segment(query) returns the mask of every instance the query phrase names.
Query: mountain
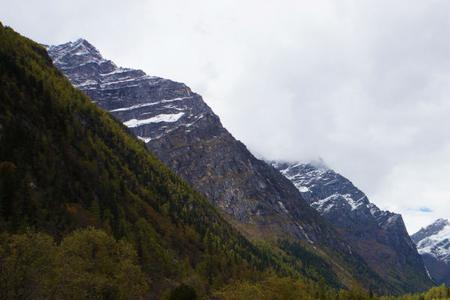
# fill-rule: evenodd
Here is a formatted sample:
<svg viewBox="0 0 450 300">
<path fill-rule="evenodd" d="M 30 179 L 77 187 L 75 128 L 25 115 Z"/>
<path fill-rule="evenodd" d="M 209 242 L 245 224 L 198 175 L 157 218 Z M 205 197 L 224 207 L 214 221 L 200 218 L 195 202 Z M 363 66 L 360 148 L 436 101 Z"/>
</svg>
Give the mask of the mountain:
<svg viewBox="0 0 450 300">
<path fill-rule="evenodd" d="M 161 78 L 147 75 L 143 71 L 117 67 L 113 62 L 103 58 L 95 48 L 84 39 L 79 40 L 61 45 L 48 47 L 48 51 L 56 66 L 69 78 L 73 85 L 84 92 L 98 105 L 109 112 L 126 126 L 140 139 L 146 143 L 148 148 L 173 170 L 203 193 L 213 203 L 219 207 L 242 226 L 243 231 L 253 238 L 257 235 L 270 234 L 276 232 L 304 239 L 316 240 L 314 227 L 302 223 L 296 224 L 297 219 L 309 218 L 310 209 L 290 183 L 263 162 L 253 157 L 243 144 L 235 140 L 222 126 L 219 119 L 206 104 L 199 95 L 194 93 L 184 84 Z M 290 222 L 286 222 L 286 213 L 287 205 L 292 213 L 287 213 Z"/>
<path fill-rule="evenodd" d="M 296 186 L 308 203 L 337 228 L 359 255 L 364 258 L 368 265 L 387 281 L 394 285 L 400 286 L 406 290 L 421 290 L 429 287 L 431 283 L 428 277 L 422 260 L 408 234 L 401 215 L 381 210 L 368 200 L 367 196 L 346 178 L 326 166 L 322 161 L 308 163 L 271 162 L 271 164 Z"/>
<path fill-rule="evenodd" d="M 23 296 L 25 292 L 41 287 L 46 290 L 47 280 L 41 281 L 40 273 L 33 268 L 38 264 L 44 264 L 43 271 L 48 272 L 53 266 L 43 263 L 54 258 L 49 249 L 57 242 L 74 261 L 63 261 L 63 267 L 49 278 L 58 277 L 63 270 L 78 278 L 75 282 L 62 278 L 57 293 L 70 292 L 72 285 L 82 284 L 84 292 L 97 294 L 89 299 L 133 299 L 133 296 L 117 295 L 120 287 L 108 285 L 110 279 L 125 285 L 139 272 L 129 274 L 129 278 L 117 278 L 114 269 L 127 267 L 128 257 L 137 261 L 149 287 L 148 298 L 157 299 L 182 282 L 192 285 L 202 296 L 234 279 L 257 278 L 264 271 L 274 270 L 280 274 L 297 274 L 276 261 L 269 251 L 259 249 L 232 227 L 205 198 L 172 172 L 145 148 L 144 144 L 128 132 L 126 127 L 92 103 L 90 99 L 72 85 L 53 65 L 44 48 L 0 24 L 0 269 L 0 299 L 42 299 L 48 296 Z M 91 230 L 86 233 L 75 231 L 88 227 L 96 227 L 107 233 L 109 237 Z M 110 262 L 99 255 L 111 255 L 119 261 Z M 53 293 L 49 299 L 73 298 Z M 26 244 L 34 232 L 38 232 L 37 238 Z M 109 246 L 98 247 L 100 241 L 106 241 Z M 39 233 L 53 236 L 54 242 Z M 12 270 L 9 277 L 3 274 L 7 269 Z M 116 247 L 111 237 L 120 241 Z M 87 273 L 77 273 L 81 267 Z M 72 299 L 84 299 L 81 294 Z M 77 269 L 66 267 L 72 263 Z M 13 250 L 23 246 L 23 251 Z M 84 252 L 78 258 L 77 251 Z M 43 259 L 31 259 L 37 255 Z M 105 269 L 94 267 L 106 265 Z"/>
<path fill-rule="evenodd" d="M 54 63 L 68 78 L 72 84 L 90 97 L 97 105 L 110 113 L 146 144 L 147 148 L 180 176 L 188 182 L 220 210 L 224 218 L 248 238 L 259 243 L 268 243 L 294 260 L 314 254 L 312 261 L 324 261 L 319 269 L 332 268 L 326 272 L 319 272 L 321 277 L 334 274 L 344 286 L 360 285 L 377 291 L 399 293 L 405 291 L 402 286 L 385 282 L 356 254 L 335 229 L 310 207 L 292 183 L 267 163 L 254 157 L 242 143 L 235 139 L 222 125 L 219 119 L 198 94 L 182 83 L 147 75 L 142 71 L 119 67 L 101 56 L 98 50 L 85 40 L 80 40 L 46 48 Z"/>
<path fill-rule="evenodd" d="M 416 243 L 418 251 L 422 256 L 428 271 L 435 282 L 440 284 L 443 283 L 450 287 L 450 222 L 445 219 L 439 219 L 430 225 L 421 229 L 416 233 L 411 236 L 412 240 Z"/>
</svg>

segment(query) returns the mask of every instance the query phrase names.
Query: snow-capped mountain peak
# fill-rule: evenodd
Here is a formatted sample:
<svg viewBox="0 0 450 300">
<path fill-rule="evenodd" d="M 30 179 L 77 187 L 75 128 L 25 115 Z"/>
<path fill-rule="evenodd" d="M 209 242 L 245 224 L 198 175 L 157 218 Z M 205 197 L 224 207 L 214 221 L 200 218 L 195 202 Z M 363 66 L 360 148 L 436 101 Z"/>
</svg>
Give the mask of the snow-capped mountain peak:
<svg viewBox="0 0 450 300">
<path fill-rule="evenodd" d="M 65 64 L 68 59 L 72 59 L 77 58 L 80 60 L 84 60 L 85 63 L 93 62 L 98 63 L 105 61 L 97 49 L 91 44 L 87 40 L 80 38 L 73 42 L 68 42 L 60 45 L 54 46 L 49 46 L 47 51 L 57 54 L 53 57 L 54 63 Z"/>
<path fill-rule="evenodd" d="M 363 207 L 368 208 L 370 203 L 365 195 L 348 180 L 328 167 L 322 160 L 306 163 L 293 163 L 273 162 L 272 165 L 276 168 L 287 178 L 294 183 L 297 188 L 309 203 L 313 207 L 321 213 L 327 213 L 335 207 L 341 209 L 345 208 L 349 210 L 355 210 Z"/>
<path fill-rule="evenodd" d="M 184 84 L 161 78 L 147 75 L 141 70 L 119 67 L 110 60 L 105 59 L 95 47 L 83 38 L 75 41 L 47 47 L 48 52 L 56 66 L 66 75 L 73 85 L 84 92 L 94 100 L 99 106 L 108 111 L 121 121 L 135 133 L 137 137 L 146 143 L 159 138 L 165 134 L 179 129 L 189 131 L 193 125 L 206 116 L 213 116 L 211 109 L 204 103 L 200 96 L 194 93 Z"/>
<path fill-rule="evenodd" d="M 430 274 L 434 281 L 439 284 L 444 283 L 450 286 L 450 222 L 445 219 L 439 219 L 426 227 L 421 229 L 416 233 L 411 236 L 412 240 L 416 243 L 418 251 L 419 251 Z"/>
<path fill-rule="evenodd" d="M 370 202 L 366 195 L 349 180 L 327 166 L 324 162 L 319 160 L 318 162 L 302 163 L 271 162 L 272 166 L 279 170 L 284 176 L 292 182 L 311 206 L 343 233 L 345 237 L 356 245 L 355 250 L 376 270 L 381 274 L 392 273 L 403 274 L 405 265 L 413 268 L 418 276 L 426 277 L 426 272 L 422 260 L 408 234 L 401 215 L 379 209 L 376 205 Z"/>
<path fill-rule="evenodd" d="M 430 225 L 422 229 L 412 236 L 413 240 L 416 242 L 418 250 L 420 254 L 427 254 L 432 256 L 439 260 L 447 263 L 450 262 L 450 222 L 445 219 L 439 219 Z"/>
<path fill-rule="evenodd" d="M 322 215 L 333 220 L 334 223 L 338 223 L 345 227 L 349 227 L 354 222 L 368 222 L 385 229 L 395 227 L 401 231 L 405 231 L 402 217 L 400 215 L 387 211 L 382 210 L 374 204 L 370 202 L 366 195 L 360 190 L 349 180 L 332 169 L 327 166 L 323 160 L 320 160 L 307 163 L 301 163 L 271 162 L 271 164 L 296 186 L 308 203 Z M 412 242 L 409 237 L 405 241 L 413 247 L 414 247 Z"/>
</svg>

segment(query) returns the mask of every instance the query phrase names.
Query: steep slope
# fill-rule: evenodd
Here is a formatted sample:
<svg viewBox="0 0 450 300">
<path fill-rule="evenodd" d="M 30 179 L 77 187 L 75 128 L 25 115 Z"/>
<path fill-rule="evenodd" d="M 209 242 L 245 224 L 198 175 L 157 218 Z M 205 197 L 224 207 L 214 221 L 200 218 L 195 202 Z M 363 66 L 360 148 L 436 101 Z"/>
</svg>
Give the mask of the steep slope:
<svg viewBox="0 0 450 300">
<path fill-rule="evenodd" d="M 227 223 L 203 196 L 193 190 L 146 150 L 144 144 L 128 133 L 125 127 L 98 108 L 81 92 L 73 88 L 68 80 L 54 67 L 44 48 L 0 24 L 0 232 L 19 233 L 31 229 L 46 232 L 59 239 L 75 229 L 90 226 L 99 227 L 118 238 L 131 241 L 137 249 L 140 265 L 149 278 L 152 298 L 158 298 L 161 293 L 182 281 L 187 281 L 204 293 L 235 278 L 252 278 L 264 270 L 272 267 L 282 273 L 288 273 L 278 264 L 274 262 L 270 253 L 260 251 Z M 94 248 L 92 258 L 96 255 Z"/>
<path fill-rule="evenodd" d="M 272 162 L 273 166 L 277 168 L 287 178 L 291 180 L 309 204 L 334 225 L 346 238 L 358 254 L 362 256 L 369 265 L 373 269 L 383 278 L 396 286 L 400 286 L 406 290 L 423 290 L 431 285 L 422 260 L 408 234 L 403 221 L 401 215 L 381 210 L 368 200 L 367 196 L 356 187 L 346 178 L 325 166 L 323 162 L 307 163 L 292 163 Z"/>
<path fill-rule="evenodd" d="M 125 124 L 135 135 L 146 143 L 147 148 L 153 152 L 174 171 L 206 196 L 216 207 L 220 208 L 225 218 L 249 238 L 259 241 L 268 241 L 272 244 L 285 240 L 281 247 L 287 254 L 294 256 L 301 252 L 296 246 L 305 247 L 326 259 L 343 283 L 349 286 L 357 283 L 374 290 L 394 292 L 402 292 L 398 288 L 387 284 L 369 268 L 360 257 L 351 251 L 351 247 L 340 238 L 338 233 L 313 210 L 304 200 L 293 184 L 272 167 L 257 159 L 221 125 L 220 120 L 203 101 L 199 95 L 191 91 L 186 85 L 165 79 L 146 75 L 142 71 L 118 67 L 110 61 L 103 58 L 91 44 L 81 39 L 74 42 L 48 47 L 48 51 L 55 64 L 71 81 L 74 85 L 92 98 L 94 102 Z"/>
<path fill-rule="evenodd" d="M 293 220 L 288 224 L 285 220 L 285 210 L 289 205 L 293 214 L 300 216 L 304 210 L 306 219 L 310 209 L 288 182 L 263 162 L 256 159 L 248 152 L 244 145 L 235 140 L 222 126 L 219 119 L 200 97 L 183 84 L 160 78 L 146 75 L 142 71 L 117 67 L 111 61 L 103 59 L 97 50 L 85 40 L 80 39 L 75 42 L 49 47 L 48 51 L 56 66 L 70 79 L 74 86 L 82 90 L 100 106 L 111 113 L 121 121 L 161 159 L 180 175 L 205 194 L 207 198 L 239 222 L 246 225 L 245 230 L 251 232 L 253 238 L 255 234 L 287 233 L 305 240 L 308 232 L 314 240 L 314 228 L 303 228 Z M 281 187 L 277 189 L 268 181 L 272 179 Z M 273 219 L 269 224 L 268 219 Z M 265 200 L 271 198 L 270 202 Z"/>
<path fill-rule="evenodd" d="M 426 227 L 421 229 L 416 233 L 411 236 L 412 240 L 416 243 L 418 251 L 422 256 L 425 264 L 431 276 L 436 283 L 441 284 L 443 283 L 450 287 L 450 221 L 443 219 L 438 219 L 433 223 Z"/>
</svg>

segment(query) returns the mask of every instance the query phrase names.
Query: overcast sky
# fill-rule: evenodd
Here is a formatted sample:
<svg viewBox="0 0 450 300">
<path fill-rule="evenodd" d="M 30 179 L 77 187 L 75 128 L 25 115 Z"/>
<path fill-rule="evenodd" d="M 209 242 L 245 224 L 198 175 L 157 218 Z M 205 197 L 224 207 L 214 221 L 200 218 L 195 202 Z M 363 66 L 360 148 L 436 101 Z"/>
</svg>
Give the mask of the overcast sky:
<svg viewBox="0 0 450 300">
<path fill-rule="evenodd" d="M 0 0 L 0 21 L 40 43 L 57 44 L 83 37 L 97 47 L 104 56 L 123 66 L 142 69 L 149 74 L 184 82 L 201 95 L 219 116 L 227 129 L 260 158 L 304 161 L 320 157 L 330 166 L 350 179 L 368 195 L 370 200 L 382 208 L 402 213 L 410 233 L 440 217 L 450 218 L 450 17 L 450 1 L 381 0 L 239 1 L 228 0 L 202 1 L 130 1 Z"/>
</svg>

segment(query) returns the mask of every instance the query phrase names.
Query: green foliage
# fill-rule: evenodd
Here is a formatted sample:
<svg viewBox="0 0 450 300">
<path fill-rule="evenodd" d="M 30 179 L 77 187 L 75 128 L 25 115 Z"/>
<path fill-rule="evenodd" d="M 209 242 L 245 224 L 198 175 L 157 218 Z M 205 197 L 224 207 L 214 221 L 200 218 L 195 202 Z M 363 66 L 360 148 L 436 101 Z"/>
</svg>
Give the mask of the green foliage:
<svg viewBox="0 0 450 300">
<path fill-rule="evenodd" d="M 281 277 L 270 274 L 262 280 L 254 282 L 246 281 L 237 281 L 227 286 L 214 294 L 218 299 L 227 300 L 241 300 L 248 299 L 271 300 L 275 299 L 298 300 L 360 300 L 367 300 L 376 299 L 361 291 L 342 291 L 338 292 L 330 288 L 325 285 L 306 280 L 299 279 L 295 279 L 291 277 Z"/>
<path fill-rule="evenodd" d="M 272 300 L 277 299 L 322 300 L 450 300 L 450 289 L 443 285 L 432 288 L 426 292 L 410 295 L 385 297 L 381 296 L 376 296 L 369 292 L 357 289 L 353 290 L 343 290 L 337 291 L 324 284 L 300 278 L 296 279 L 292 277 L 280 277 L 273 274 L 269 274 L 260 280 L 254 281 L 243 280 L 234 282 L 217 291 L 214 296 L 222 300 L 238 300 L 251 299 Z"/>
<path fill-rule="evenodd" d="M 70 299 L 94 299 L 100 294 L 102 298 L 109 299 L 138 299 L 143 296 L 148 288 L 146 280 L 137 261 L 137 256 L 135 251 L 130 243 L 123 241 L 117 241 L 113 238 L 102 231 L 93 229 L 77 230 L 63 239 L 58 249 L 57 263 L 58 279 L 57 283 L 59 298 Z"/>
<path fill-rule="evenodd" d="M 26 234 L 10 236 L 6 234 L 0 235 L 0 299 L 20 299 L 47 298 L 51 293 L 54 288 L 53 280 L 56 275 L 55 261 L 56 251 L 56 247 L 53 240 L 50 236 L 43 234 L 26 233 Z"/>
<path fill-rule="evenodd" d="M 325 285 L 303 279 L 295 279 L 291 277 L 281 277 L 271 274 L 259 281 L 237 281 L 230 284 L 215 293 L 216 297 L 221 300 L 268 299 L 273 299 L 324 300 L 450 300 L 450 289 L 443 285 L 431 288 L 429 291 L 412 295 L 385 297 L 374 296 L 372 293 L 362 290 L 343 290 L 337 291 Z"/>
<path fill-rule="evenodd" d="M 332 267 L 322 259 L 312 252 L 308 251 L 297 242 L 290 241 L 286 240 L 282 240 L 278 243 L 280 248 L 288 254 L 286 258 L 287 261 L 290 265 L 295 264 L 300 262 L 302 264 L 295 269 L 301 270 L 301 274 L 317 282 L 321 282 L 330 286 L 337 288 L 341 286 L 338 279 L 332 270 Z"/>
<path fill-rule="evenodd" d="M 148 289 L 147 279 L 137 263 L 137 257 L 132 245 L 123 241 L 117 241 L 103 231 L 92 229 L 76 230 L 64 238 L 59 245 L 54 242 L 53 238 L 45 234 L 28 232 L 24 234 L 12 235 L 3 234 L 1 238 L 0 251 L 0 299 L 140 299 L 145 295 Z"/>
<path fill-rule="evenodd" d="M 440 285 L 442 286 L 437 286 L 432 288 L 426 292 L 411 295 L 407 295 L 398 297 L 381 297 L 382 300 L 446 300 L 450 299 L 450 288 L 449 288 L 444 285 Z"/>
</svg>

